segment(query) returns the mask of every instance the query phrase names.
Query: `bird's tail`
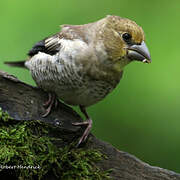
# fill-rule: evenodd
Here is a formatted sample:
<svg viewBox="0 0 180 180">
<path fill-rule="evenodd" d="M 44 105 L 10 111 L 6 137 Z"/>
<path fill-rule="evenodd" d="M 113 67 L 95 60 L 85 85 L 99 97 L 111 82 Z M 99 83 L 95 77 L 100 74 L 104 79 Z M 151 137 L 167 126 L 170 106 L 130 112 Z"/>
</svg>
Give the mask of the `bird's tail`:
<svg viewBox="0 0 180 180">
<path fill-rule="evenodd" d="M 23 61 L 13 61 L 15 62 L 11 61 L 4 62 L 4 64 L 6 64 L 13 67 L 17 67 L 26 68 L 24 59 Z"/>
</svg>

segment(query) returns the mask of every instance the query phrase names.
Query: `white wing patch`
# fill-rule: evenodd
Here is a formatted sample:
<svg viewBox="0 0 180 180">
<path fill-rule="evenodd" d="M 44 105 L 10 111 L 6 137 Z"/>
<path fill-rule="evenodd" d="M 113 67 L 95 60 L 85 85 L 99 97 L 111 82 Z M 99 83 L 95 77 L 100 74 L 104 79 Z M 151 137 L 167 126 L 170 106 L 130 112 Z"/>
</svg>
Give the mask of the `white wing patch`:
<svg viewBox="0 0 180 180">
<path fill-rule="evenodd" d="M 52 51 L 56 50 L 60 48 L 60 39 L 58 35 L 54 35 L 56 36 L 53 36 L 45 40 L 45 47 L 46 47 L 48 51 Z"/>
</svg>

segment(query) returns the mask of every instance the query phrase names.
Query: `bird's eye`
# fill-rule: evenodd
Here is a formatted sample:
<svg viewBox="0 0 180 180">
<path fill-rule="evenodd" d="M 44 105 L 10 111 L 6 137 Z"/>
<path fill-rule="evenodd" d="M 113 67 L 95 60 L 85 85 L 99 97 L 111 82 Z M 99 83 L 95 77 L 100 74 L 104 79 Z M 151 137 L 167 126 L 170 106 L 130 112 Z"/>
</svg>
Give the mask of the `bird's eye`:
<svg viewBox="0 0 180 180">
<path fill-rule="evenodd" d="M 128 33 L 124 33 L 122 36 L 122 37 L 125 42 L 129 42 L 131 40 L 132 36 Z"/>
</svg>

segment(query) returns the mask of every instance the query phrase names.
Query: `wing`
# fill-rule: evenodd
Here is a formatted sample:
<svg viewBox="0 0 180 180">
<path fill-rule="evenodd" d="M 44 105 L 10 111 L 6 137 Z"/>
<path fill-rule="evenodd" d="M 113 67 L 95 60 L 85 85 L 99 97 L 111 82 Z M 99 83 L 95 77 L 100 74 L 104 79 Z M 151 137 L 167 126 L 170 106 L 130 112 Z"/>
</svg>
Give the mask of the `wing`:
<svg viewBox="0 0 180 180">
<path fill-rule="evenodd" d="M 87 43 L 88 39 L 84 35 L 84 30 L 82 27 L 84 26 L 79 25 L 73 26 L 75 25 L 63 25 L 61 30 L 62 31 L 54 35 L 44 39 L 35 44 L 32 48 L 28 53 L 29 56 L 31 57 L 35 55 L 39 52 L 43 52 L 50 55 L 55 55 L 60 50 L 61 46 L 60 41 L 62 38 L 65 39 L 72 40 L 76 39 L 80 39 L 85 42 Z"/>
<path fill-rule="evenodd" d="M 62 38 L 60 33 L 59 33 L 57 34 L 56 34 L 50 37 L 46 38 L 45 39 L 40 41 L 33 46 L 32 48 L 28 53 L 29 56 L 31 57 L 39 53 L 39 52 L 43 52 L 47 54 L 52 55 L 56 54 L 60 49 L 60 39 Z M 4 63 L 10 66 L 18 67 L 22 67 L 26 68 L 25 64 L 25 60 L 21 61 L 17 61 L 13 62 L 9 61 L 5 62 Z"/>
<path fill-rule="evenodd" d="M 58 34 L 60 33 L 56 34 L 50 37 L 44 39 L 35 44 L 32 48 L 28 53 L 29 56 L 31 57 L 35 55 L 39 52 L 43 52 L 47 54 L 52 55 L 56 54 L 60 49 L 60 44 L 59 42 L 60 38 L 60 34 Z"/>
</svg>

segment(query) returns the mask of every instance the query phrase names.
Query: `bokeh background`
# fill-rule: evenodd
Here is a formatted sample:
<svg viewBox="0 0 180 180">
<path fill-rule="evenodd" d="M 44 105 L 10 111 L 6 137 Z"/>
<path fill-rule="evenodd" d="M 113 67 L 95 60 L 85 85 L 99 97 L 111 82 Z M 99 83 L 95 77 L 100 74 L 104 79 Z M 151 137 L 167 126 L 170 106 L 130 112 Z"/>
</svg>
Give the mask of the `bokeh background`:
<svg viewBox="0 0 180 180">
<path fill-rule="evenodd" d="M 23 0 L 0 0 L 0 69 L 16 75 L 20 79 L 28 83 L 35 85 L 28 71 L 16 68 L 11 68 L 3 65 L 3 61 L 12 60 L 22 60 L 26 58 L 26 54 L 33 44 L 46 37 L 59 31 L 59 24 L 82 24 L 95 21 L 109 14 L 117 15 L 135 20 L 138 24 L 142 26 L 146 35 L 146 41 L 152 56 L 152 64 L 132 63 L 125 68 L 124 76 L 119 85 L 106 99 L 91 107 L 89 107 L 88 112 L 94 121 L 93 132 L 97 137 L 112 144 L 119 149 L 133 154 L 142 160 L 153 165 L 176 171 L 180 173 L 180 68 L 180 54 L 180 39 L 179 35 L 180 31 L 180 0 L 175 0 L 171 1 L 167 0 L 153 0 L 149 1 L 139 0 L 67 0 L 31 0 L 27 1 Z"/>
</svg>

